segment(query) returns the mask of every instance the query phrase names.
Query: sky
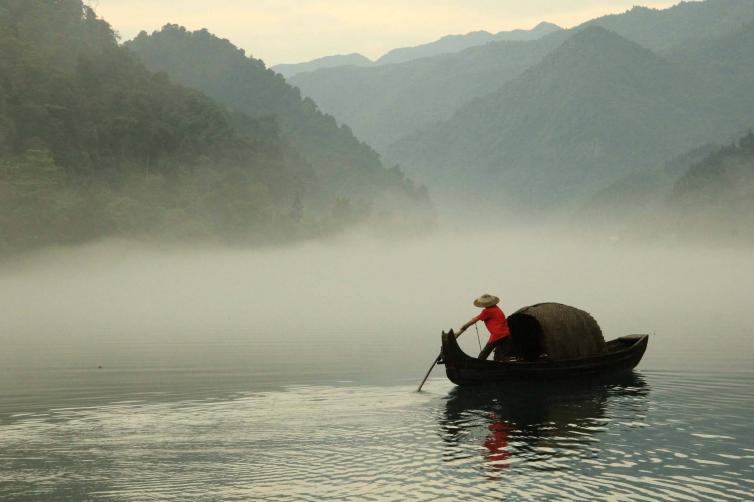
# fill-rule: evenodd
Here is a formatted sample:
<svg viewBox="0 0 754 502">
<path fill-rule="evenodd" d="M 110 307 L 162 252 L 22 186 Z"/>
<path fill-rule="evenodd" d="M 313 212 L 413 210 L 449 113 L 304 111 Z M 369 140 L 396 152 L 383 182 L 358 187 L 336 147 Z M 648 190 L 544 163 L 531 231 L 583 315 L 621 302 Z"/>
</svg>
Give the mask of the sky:
<svg viewBox="0 0 754 502">
<path fill-rule="evenodd" d="M 637 3 L 649 7 L 664 8 L 678 2 L 650 0 L 486 0 L 86 0 L 106 20 L 126 41 L 142 30 L 153 31 L 168 23 L 181 24 L 192 30 L 206 28 L 213 33 L 229 40 L 255 57 L 263 59 L 268 65 L 302 62 L 328 55 L 358 52 L 375 59 L 391 49 L 429 42 L 445 35 L 481 30 L 493 32 L 521 28 L 529 29 L 542 21 L 552 22 L 564 27 L 570 27 L 600 15 L 624 12 Z"/>
</svg>

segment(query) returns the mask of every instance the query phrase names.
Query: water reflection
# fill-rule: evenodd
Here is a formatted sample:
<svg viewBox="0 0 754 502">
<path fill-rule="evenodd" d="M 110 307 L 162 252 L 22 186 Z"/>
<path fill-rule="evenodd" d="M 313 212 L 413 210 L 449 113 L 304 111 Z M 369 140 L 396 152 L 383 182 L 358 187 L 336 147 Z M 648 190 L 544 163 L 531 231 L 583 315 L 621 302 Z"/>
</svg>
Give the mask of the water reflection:
<svg viewBox="0 0 754 502">
<path fill-rule="evenodd" d="M 447 396 L 444 412 L 440 418 L 441 436 L 446 447 L 443 456 L 446 462 L 466 461 L 474 456 L 480 457 L 480 467 L 489 479 L 500 479 L 509 467 L 525 462 L 528 467 L 544 470 L 558 470 L 570 467 L 568 461 L 576 457 L 582 459 L 596 454 L 595 442 L 599 441 L 598 435 L 606 430 L 612 420 L 640 420 L 646 415 L 649 387 L 640 374 L 631 374 L 616 380 L 605 382 L 572 382 L 556 384 L 513 383 L 506 387 L 454 388 Z"/>
</svg>

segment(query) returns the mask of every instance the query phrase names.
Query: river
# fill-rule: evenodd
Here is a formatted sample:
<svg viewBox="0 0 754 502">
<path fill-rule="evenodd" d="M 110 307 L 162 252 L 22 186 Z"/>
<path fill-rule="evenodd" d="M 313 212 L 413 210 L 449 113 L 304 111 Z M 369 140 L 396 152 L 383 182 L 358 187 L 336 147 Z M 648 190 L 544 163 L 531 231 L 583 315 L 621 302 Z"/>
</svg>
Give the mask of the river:
<svg viewBox="0 0 754 502">
<path fill-rule="evenodd" d="M 754 489 L 754 308 L 754 258 L 744 250 L 640 245 L 584 240 L 542 231 L 500 235 L 462 233 L 392 242 L 356 237 L 279 249 L 246 250 L 205 247 L 181 248 L 107 242 L 81 248 L 53 250 L 0 265 L 0 498 L 6 500 L 457 500 L 465 498 L 527 500 L 749 500 Z M 558 301 L 590 310 L 609 338 L 637 332 L 651 334 L 647 355 L 634 374 L 616 381 L 541 386 L 525 382 L 494 389 L 470 390 L 453 387 L 438 367 L 421 394 L 414 389 L 439 348 L 439 331 L 460 325 L 476 312 L 469 301 L 484 291 L 500 295 L 506 312 L 540 301 Z M 468 353 L 479 349 L 473 329 L 460 340 Z"/>
</svg>

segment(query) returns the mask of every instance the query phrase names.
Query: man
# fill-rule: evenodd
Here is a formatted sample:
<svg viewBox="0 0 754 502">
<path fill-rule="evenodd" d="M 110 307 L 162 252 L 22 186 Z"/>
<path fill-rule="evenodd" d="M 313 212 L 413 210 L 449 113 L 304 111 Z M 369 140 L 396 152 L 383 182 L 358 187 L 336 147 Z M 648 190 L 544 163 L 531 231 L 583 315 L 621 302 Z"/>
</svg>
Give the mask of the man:
<svg viewBox="0 0 754 502">
<path fill-rule="evenodd" d="M 458 337 L 471 326 L 480 321 L 484 322 L 490 334 L 488 342 L 479 354 L 479 359 L 486 360 L 494 349 L 500 353 L 507 353 L 510 346 L 510 332 L 505 315 L 501 309 L 497 306 L 500 300 L 496 296 L 485 294 L 476 299 L 473 303 L 477 307 L 483 309 L 481 313 L 462 326 L 456 337 Z"/>
</svg>

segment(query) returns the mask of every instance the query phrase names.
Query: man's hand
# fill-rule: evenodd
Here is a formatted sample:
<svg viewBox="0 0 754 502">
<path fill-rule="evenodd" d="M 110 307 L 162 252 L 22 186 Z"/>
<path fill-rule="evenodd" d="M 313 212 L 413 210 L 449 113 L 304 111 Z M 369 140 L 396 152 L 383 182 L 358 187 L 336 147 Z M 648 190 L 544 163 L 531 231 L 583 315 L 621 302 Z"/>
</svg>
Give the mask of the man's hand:
<svg viewBox="0 0 754 502">
<path fill-rule="evenodd" d="M 459 330 L 458 335 L 459 336 L 464 332 L 471 326 L 474 324 L 475 324 L 476 320 L 474 319 L 472 319 L 461 327 Z"/>
</svg>

